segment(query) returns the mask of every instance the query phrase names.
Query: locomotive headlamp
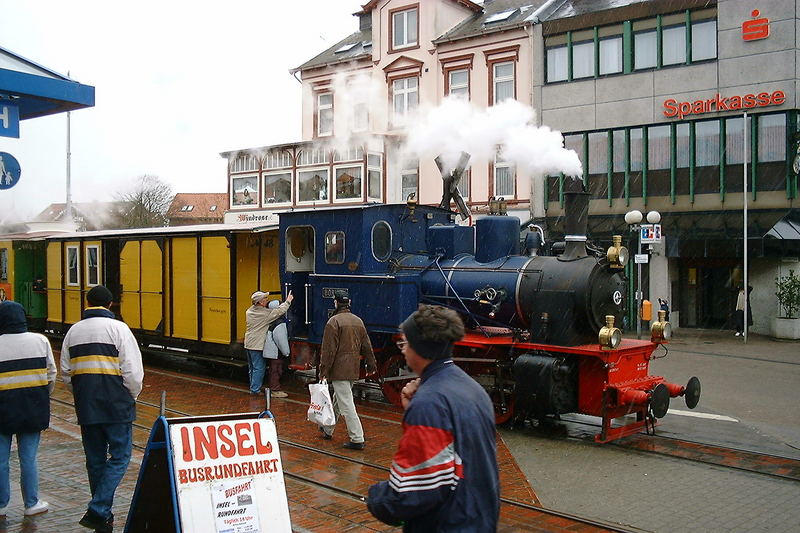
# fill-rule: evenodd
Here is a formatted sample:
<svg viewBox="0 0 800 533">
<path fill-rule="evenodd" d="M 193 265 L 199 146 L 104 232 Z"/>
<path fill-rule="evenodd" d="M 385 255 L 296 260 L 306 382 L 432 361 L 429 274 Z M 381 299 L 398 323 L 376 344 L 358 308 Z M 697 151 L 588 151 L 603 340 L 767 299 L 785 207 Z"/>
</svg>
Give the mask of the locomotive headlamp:
<svg viewBox="0 0 800 533">
<path fill-rule="evenodd" d="M 622 238 L 619 234 L 612 237 L 612 246 L 608 248 L 606 258 L 612 268 L 621 269 L 625 267 L 629 259 L 629 253 L 626 247 L 622 246 Z"/>
<path fill-rule="evenodd" d="M 658 320 L 654 322 L 651 328 L 651 341 L 657 343 L 662 343 L 668 341 L 671 336 L 671 327 L 670 323 L 666 321 L 666 311 L 660 310 L 658 312 Z"/>
<path fill-rule="evenodd" d="M 622 339 L 622 334 L 620 330 L 614 326 L 615 319 L 614 315 L 605 315 L 606 325 L 599 330 L 598 341 L 603 350 L 610 350 L 618 348 Z"/>
</svg>

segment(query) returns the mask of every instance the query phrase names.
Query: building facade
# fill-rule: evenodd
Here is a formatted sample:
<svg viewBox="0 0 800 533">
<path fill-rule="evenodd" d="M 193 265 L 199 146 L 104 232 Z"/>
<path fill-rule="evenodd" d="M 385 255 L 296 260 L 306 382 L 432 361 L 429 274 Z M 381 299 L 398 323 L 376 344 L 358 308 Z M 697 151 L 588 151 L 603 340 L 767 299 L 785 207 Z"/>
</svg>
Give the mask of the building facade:
<svg viewBox="0 0 800 533">
<path fill-rule="evenodd" d="M 510 97 L 537 110 L 535 122 L 563 132 L 565 147 L 574 150 L 582 161 L 584 186 L 591 195 L 589 237 L 604 244 L 614 233 L 625 235 L 634 250 L 638 243 L 623 219 L 627 210 L 660 211 L 664 240 L 652 246 L 644 276 L 645 298 L 669 300 L 673 323 L 687 327 L 730 327 L 737 286 L 744 282 L 743 251 L 747 248 L 755 332 L 768 333 L 770 319 L 779 314 L 774 279 L 798 268 L 800 241 L 797 209 L 797 175 L 793 167 L 798 148 L 798 52 L 800 0 L 549 0 L 545 1 L 495 0 L 479 4 L 465 0 L 372 0 L 357 14 L 359 30 L 294 70 L 303 83 L 302 142 L 227 152 L 230 209 L 225 222 L 246 221 L 288 208 L 413 200 L 431 205 L 440 202 L 442 177 L 432 157 L 414 158 L 403 146 L 418 109 L 439 105 L 446 96 L 457 94 L 478 108 L 488 108 Z M 507 199 L 511 213 L 540 222 L 556 238 L 560 232 L 565 181 L 574 177 L 528 175 L 504 161 L 501 146 L 494 157 L 473 159 L 458 188 L 478 217 L 495 197 Z M 745 194 L 748 206 L 747 241 L 743 221 Z M 633 305 L 634 271 L 632 267 L 630 298 Z"/>
</svg>

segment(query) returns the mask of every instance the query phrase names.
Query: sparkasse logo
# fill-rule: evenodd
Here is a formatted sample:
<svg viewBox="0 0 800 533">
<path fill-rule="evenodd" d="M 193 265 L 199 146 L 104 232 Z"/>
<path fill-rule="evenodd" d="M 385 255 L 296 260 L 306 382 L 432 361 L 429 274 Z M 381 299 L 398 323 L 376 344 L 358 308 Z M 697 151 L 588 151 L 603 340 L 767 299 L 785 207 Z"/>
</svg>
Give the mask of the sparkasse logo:
<svg viewBox="0 0 800 533">
<path fill-rule="evenodd" d="M 765 17 L 763 18 L 759 18 L 761 12 L 757 9 L 752 11 L 751 15 L 754 19 L 743 22 L 742 27 L 742 36 L 743 40 L 748 41 L 758 40 L 767 38 L 770 33 L 769 19 Z"/>
</svg>

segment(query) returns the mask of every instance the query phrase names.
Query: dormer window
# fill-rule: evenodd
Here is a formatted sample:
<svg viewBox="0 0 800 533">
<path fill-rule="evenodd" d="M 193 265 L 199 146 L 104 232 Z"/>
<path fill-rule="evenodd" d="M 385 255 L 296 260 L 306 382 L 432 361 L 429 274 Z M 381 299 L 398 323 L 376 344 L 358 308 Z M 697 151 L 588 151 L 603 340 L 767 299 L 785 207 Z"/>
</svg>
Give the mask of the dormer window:
<svg viewBox="0 0 800 533">
<path fill-rule="evenodd" d="M 187 212 L 192 211 L 194 206 L 192 205 L 185 205 L 181 207 L 180 211 Z"/>
<path fill-rule="evenodd" d="M 209 209 L 209 211 L 213 211 L 212 212 L 217 210 L 217 205 L 211 205 Z"/>
<path fill-rule="evenodd" d="M 392 49 L 397 49 L 406 48 L 418 45 L 418 7 L 391 12 Z"/>
<path fill-rule="evenodd" d="M 513 15 L 518 12 L 517 8 L 512 10 L 509 10 L 497 13 L 490 16 L 484 21 L 484 24 L 489 24 L 508 20 Z"/>
</svg>

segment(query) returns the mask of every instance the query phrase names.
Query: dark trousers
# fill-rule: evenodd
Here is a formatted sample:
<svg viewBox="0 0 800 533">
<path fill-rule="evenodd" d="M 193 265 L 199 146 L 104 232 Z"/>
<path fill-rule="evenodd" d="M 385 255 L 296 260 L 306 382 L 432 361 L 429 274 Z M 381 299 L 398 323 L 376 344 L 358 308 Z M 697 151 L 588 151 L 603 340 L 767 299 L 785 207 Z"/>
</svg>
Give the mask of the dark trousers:
<svg viewBox="0 0 800 533">
<path fill-rule="evenodd" d="M 88 509 L 98 516 L 108 520 L 111 516 L 111 511 L 115 492 L 127 469 L 131 457 L 132 439 L 132 423 L 99 424 L 81 425 L 82 440 L 86 459 L 86 465 L 92 497 Z"/>
</svg>

